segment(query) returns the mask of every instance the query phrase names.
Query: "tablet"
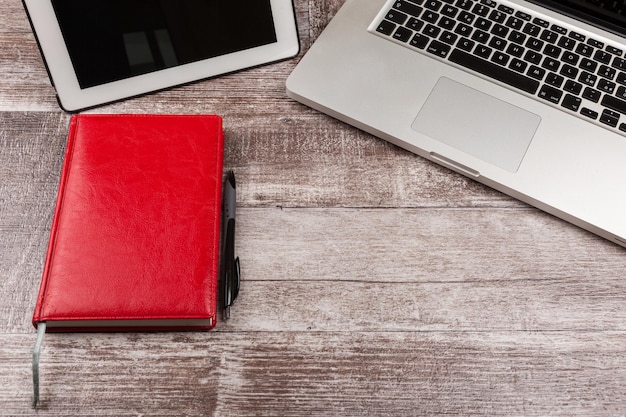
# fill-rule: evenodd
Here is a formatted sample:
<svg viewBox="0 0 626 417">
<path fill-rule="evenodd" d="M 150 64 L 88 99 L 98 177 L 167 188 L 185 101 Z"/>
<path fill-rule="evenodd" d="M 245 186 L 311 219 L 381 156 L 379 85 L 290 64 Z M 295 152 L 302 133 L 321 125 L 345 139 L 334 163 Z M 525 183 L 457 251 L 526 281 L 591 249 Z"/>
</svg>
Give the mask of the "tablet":
<svg viewBox="0 0 626 417">
<path fill-rule="evenodd" d="M 162 89 L 293 57 L 299 52 L 299 42 L 292 0 L 23 0 L 28 15 L 61 107 L 67 111 L 76 111 Z"/>
</svg>

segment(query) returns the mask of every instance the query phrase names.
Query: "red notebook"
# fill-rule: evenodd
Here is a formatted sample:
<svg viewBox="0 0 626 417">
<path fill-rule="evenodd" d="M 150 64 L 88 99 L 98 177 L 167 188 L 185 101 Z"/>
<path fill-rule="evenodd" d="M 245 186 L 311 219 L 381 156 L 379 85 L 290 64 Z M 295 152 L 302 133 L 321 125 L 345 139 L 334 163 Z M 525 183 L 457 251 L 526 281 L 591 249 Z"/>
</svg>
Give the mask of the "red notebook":
<svg viewBox="0 0 626 417">
<path fill-rule="evenodd" d="M 71 118 L 67 148 L 40 290 L 33 318 L 34 326 L 45 321 L 47 331 L 192 330 L 208 330 L 216 324 L 222 186 L 223 134 L 221 119 L 217 116 L 185 115 L 78 115 Z"/>
</svg>

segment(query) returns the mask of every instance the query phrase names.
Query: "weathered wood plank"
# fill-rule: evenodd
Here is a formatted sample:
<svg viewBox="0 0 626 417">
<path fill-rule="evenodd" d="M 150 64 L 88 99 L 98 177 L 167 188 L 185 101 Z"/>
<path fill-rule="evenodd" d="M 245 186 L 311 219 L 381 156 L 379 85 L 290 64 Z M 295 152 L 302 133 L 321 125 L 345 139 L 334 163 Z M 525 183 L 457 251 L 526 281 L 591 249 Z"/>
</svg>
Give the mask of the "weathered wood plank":
<svg viewBox="0 0 626 417">
<path fill-rule="evenodd" d="M 468 210 L 392 209 L 380 210 L 352 209 L 271 209 L 245 208 L 239 210 L 237 248 L 242 264 L 243 286 L 230 328 L 244 331 L 307 330 L 385 331 L 408 330 L 525 330 L 622 329 L 626 320 L 626 282 L 623 278 L 626 262 L 621 248 L 539 212 L 514 210 Z M 29 322 L 37 293 L 47 238 L 47 225 L 40 223 L 38 229 L 18 234 L 7 233 L 7 240 L 18 249 L 12 252 L 5 249 L 2 269 L 7 272 L 0 288 L 2 298 L 11 301 L 0 306 L 0 311 L 6 319 L 4 330 L 10 332 L 32 332 Z M 10 255 L 19 256 L 26 247 L 31 257 L 12 265 Z"/>
<path fill-rule="evenodd" d="M 622 354 L 626 336 L 624 332 L 504 332 L 375 332 L 371 333 L 319 332 L 285 333 L 263 332 L 240 333 L 92 334 L 48 335 L 44 345 L 41 368 L 42 402 L 37 412 L 30 409 L 31 389 L 28 348 L 34 337 L 6 335 L 0 348 L 0 415 L 110 415 L 315 416 L 512 415 L 543 416 L 547 415 L 590 416 L 623 415 L 626 411 L 626 357 Z"/>
<path fill-rule="evenodd" d="M 22 2 L 18 0 L 4 0 L 0 2 L 0 16 L 2 17 L 0 20 L 0 33 L 30 33 L 31 29 L 28 21 L 26 12 L 22 6 Z"/>
</svg>

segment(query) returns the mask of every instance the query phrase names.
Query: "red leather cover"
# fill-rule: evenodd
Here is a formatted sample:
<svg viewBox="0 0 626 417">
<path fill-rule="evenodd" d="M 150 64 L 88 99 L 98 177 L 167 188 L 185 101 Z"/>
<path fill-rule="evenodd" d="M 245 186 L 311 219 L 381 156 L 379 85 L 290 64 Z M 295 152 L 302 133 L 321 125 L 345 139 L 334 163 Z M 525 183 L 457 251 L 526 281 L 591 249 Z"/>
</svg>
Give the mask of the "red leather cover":
<svg viewBox="0 0 626 417">
<path fill-rule="evenodd" d="M 216 323 L 222 184 L 223 145 L 222 121 L 219 116 L 186 115 L 78 115 L 71 118 L 68 142 L 43 275 L 32 323 L 48 322 L 48 331 L 91 331 L 137 329 L 161 330 L 209 329 Z"/>
</svg>

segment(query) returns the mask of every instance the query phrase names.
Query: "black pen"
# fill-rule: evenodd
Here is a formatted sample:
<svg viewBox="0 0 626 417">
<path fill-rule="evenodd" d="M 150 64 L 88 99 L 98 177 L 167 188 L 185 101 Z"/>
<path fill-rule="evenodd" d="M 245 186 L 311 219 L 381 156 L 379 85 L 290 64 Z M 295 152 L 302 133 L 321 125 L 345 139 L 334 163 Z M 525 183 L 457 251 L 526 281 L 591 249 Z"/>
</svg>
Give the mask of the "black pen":
<svg viewBox="0 0 626 417">
<path fill-rule="evenodd" d="M 224 183 L 223 202 L 224 229 L 223 264 L 222 284 L 223 288 L 223 318 L 227 320 L 230 316 L 230 308 L 237 296 L 239 291 L 240 281 L 240 271 L 239 258 L 235 256 L 235 226 L 236 204 L 236 186 L 235 177 L 233 171 L 229 171 Z"/>
</svg>

